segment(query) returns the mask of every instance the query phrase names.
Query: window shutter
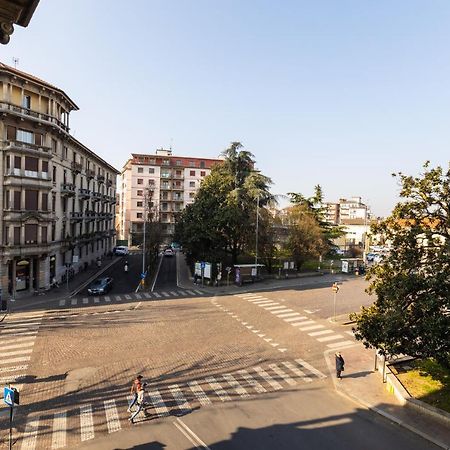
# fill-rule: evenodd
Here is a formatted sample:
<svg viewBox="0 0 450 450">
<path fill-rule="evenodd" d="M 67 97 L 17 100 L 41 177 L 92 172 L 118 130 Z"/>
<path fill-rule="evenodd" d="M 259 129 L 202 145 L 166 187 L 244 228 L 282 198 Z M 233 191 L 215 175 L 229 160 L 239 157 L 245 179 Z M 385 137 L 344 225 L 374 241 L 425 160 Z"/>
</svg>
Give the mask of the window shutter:
<svg viewBox="0 0 450 450">
<path fill-rule="evenodd" d="M 35 145 L 42 146 L 43 144 L 43 135 L 38 133 L 35 133 Z"/>
<path fill-rule="evenodd" d="M 7 129 L 7 140 L 16 140 L 16 127 L 10 126 L 8 126 Z"/>
</svg>

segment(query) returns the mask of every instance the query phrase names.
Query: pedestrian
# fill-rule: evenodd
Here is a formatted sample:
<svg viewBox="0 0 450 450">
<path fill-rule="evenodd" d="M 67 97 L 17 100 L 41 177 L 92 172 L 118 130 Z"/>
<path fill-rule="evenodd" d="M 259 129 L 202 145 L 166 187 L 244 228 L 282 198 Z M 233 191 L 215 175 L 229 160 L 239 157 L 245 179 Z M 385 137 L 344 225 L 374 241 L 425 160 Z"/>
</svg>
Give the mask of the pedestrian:
<svg viewBox="0 0 450 450">
<path fill-rule="evenodd" d="M 124 267 L 124 272 L 127 273 L 128 273 L 129 269 L 128 261 L 126 261 Z"/>
<path fill-rule="evenodd" d="M 336 352 L 335 356 L 336 374 L 338 379 L 342 379 L 341 374 L 342 371 L 344 371 L 344 366 L 345 362 L 340 352 Z"/>
<path fill-rule="evenodd" d="M 147 384 L 145 383 L 140 382 L 136 389 L 138 389 L 135 402 L 133 403 L 137 405 L 137 408 L 133 413 L 129 419 L 129 420 L 133 425 L 135 417 L 141 412 L 146 405 L 145 402 L 145 388 Z M 144 410 L 145 416 L 147 416 L 147 414 Z"/>
<path fill-rule="evenodd" d="M 131 412 L 131 408 L 135 405 L 138 399 L 138 393 L 142 388 L 142 380 L 143 376 L 141 375 L 137 375 L 136 379 L 134 380 L 130 390 L 131 396 L 132 394 L 132 399 L 127 410 L 127 412 Z"/>
</svg>

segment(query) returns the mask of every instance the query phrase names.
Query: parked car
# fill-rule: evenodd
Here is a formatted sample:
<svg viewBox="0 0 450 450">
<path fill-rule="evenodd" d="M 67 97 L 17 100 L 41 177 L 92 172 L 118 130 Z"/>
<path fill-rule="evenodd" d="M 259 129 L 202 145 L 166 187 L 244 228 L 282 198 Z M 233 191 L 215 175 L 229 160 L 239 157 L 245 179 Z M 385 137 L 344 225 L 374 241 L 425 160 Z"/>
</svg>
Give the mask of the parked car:
<svg viewBox="0 0 450 450">
<path fill-rule="evenodd" d="M 168 248 L 164 250 L 164 256 L 174 256 L 174 252 L 172 248 Z"/>
<path fill-rule="evenodd" d="M 93 295 L 97 295 L 106 294 L 110 290 L 112 286 L 113 280 L 111 277 L 103 277 L 97 279 L 90 284 L 88 288 L 88 294 Z"/>
<path fill-rule="evenodd" d="M 127 246 L 118 246 L 114 248 L 113 251 L 114 254 L 120 256 L 128 255 L 129 254 L 129 250 Z"/>
</svg>

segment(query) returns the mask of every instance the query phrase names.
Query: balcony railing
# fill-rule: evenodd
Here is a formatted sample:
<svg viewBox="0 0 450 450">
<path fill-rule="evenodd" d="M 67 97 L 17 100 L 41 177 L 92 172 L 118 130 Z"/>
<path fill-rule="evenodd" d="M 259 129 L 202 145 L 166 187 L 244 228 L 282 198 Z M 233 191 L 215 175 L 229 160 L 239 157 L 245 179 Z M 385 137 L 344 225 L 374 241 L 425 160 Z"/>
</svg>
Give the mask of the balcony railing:
<svg viewBox="0 0 450 450">
<path fill-rule="evenodd" d="M 95 171 L 90 169 L 89 169 L 86 170 L 86 175 L 88 179 L 91 179 L 95 177 Z"/>
<path fill-rule="evenodd" d="M 82 170 L 82 164 L 74 161 L 72 161 L 71 165 L 72 171 L 74 171 L 76 173 L 80 173 Z"/>
<path fill-rule="evenodd" d="M 99 175 L 101 174 L 97 175 L 97 180 L 99 183 L 103 183 L 105 180 L 105 176 L 103 175 Z"/>
<path fill-rule="evenodd" d="M 61 129 L 68 133 L 70 129 L 65 125 L 58 119 L 48 114 L 41 113 L 36 111 L 6 102 L 0 100 L 0 111 L 6 111 L 21 115 L 21 116 L 26 117 L 32 118 L 36 120 L 41 121 L 58 126 Z"/>
<path fill-rule="evenodd" d="M 71 183 L 61 183 L 61 186 L 60 191 L 62 195 L 74 196 L 75 194 L 75 185 Z"/>
<path fill-rule="evenodd" d="M 98 201 L 102 199 L 102 194 L 98 192 L 92 192 L 92 198 L 94 201 Z"/>
<path fill-rule="evenodd" d="M 70 215 L 70 220 L 75 221 L 81 221 L 83 217 L 83 213 L 79 212 L 71 212 Z"/>
<path fill-rule="evenodd" d="M 51 159 L 53 155 L 50 148 L 42 145 L 37 145 L 23 142 L 15 140 L 10 140 L 6 142 L 6 150 L 13 150 L 21 152 L 19 153 L 24 153 L 29 154 L 36 157 L 41 157 Z"/>
<path fill-rule="evenodd" d="M 78 189 L 78 197 L 81 199 L 89 199 L 91 195 L 90 190 L 82 188 Z"/>
</svg>

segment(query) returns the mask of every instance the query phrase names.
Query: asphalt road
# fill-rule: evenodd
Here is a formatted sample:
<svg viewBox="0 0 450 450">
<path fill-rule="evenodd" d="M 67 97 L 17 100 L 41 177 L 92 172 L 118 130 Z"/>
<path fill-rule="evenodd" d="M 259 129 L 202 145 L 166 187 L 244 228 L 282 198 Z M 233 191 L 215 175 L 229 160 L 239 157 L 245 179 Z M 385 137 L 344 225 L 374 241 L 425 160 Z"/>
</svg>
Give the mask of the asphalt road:
<svg viewBox="0 0 450 450">
<path fill-rule="evenodd" d="M 155 285 L 154 290 L 163 290 L 177 287 L 176 256 L 163 256 L 161 265 Z"/>
</svg>

